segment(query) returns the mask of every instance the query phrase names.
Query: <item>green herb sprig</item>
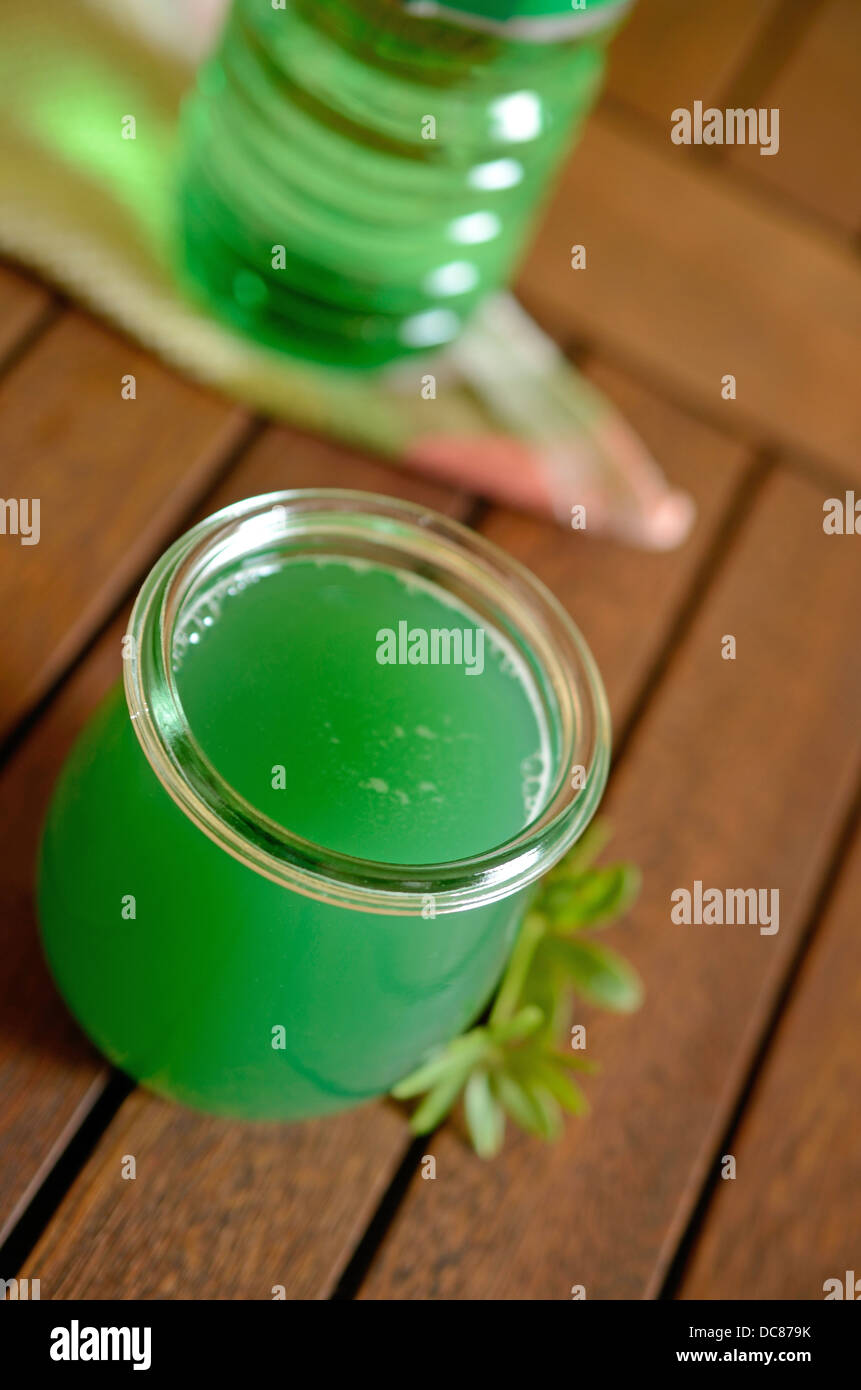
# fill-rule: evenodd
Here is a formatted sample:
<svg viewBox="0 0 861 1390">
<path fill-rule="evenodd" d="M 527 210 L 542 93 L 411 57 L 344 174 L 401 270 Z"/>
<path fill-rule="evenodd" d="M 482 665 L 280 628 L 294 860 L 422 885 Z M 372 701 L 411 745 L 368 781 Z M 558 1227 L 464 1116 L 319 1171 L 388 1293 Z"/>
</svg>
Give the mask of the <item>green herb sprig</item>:
<svg viewBox="0 0 861 1390">
<path fill-rule="evenodd" d="M 629 1012 L 640 1006 L 643 991 L 638 975 L 625 959 L 588 935 L 626 913 L 641 887 L 639 870 L 627 863 L 595 868 L 594 861 L 610 839 L 606 822 L 595 822 L 568 855 L 541 881 L 524 916 L 513 949 L 486 1021 L 444 1045 L 391 1092 L 397 1100 L 420 1099 L 409 1121 L 415 1134 L 427 1134 L 437 1127 L 462 1096 L 467 1131 L 475 1151 L 483 1158 L 493 1157 L 502 1148 L 507 1117 L 528 1132 L 549 1140 L 561 1133 L 564 1113 L 584 1114 L 589 1105 L 573 1074 L 595 1071 L 593 1063 L 560 1046 L 568 1028 L 574 996 L 608 1011 Z"/>
</svg>

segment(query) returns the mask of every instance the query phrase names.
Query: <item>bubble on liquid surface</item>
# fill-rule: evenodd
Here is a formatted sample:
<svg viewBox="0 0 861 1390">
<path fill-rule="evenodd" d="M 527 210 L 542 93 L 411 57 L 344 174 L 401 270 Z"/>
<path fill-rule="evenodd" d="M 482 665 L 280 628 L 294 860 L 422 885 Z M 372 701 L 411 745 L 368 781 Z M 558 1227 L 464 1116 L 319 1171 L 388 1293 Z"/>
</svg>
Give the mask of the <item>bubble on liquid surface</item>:
<svg viewBox="0 0 861 1390">
<path fill-rule="evenodd" d="M 538 750 L 522 761 L 520 766 L 523 801 L 527 823 L 534 817 L 545 798 L 549 774 L 548 761 L 544 750 Z"/>
<path fill-rule="evenodd" d="M 380 778 L 371 778 L 364 781 L 359 784 L 362 789 L 369 790 L 382 794 L 387 794 L 390 790 L 387 782 Z"/>
</svg>

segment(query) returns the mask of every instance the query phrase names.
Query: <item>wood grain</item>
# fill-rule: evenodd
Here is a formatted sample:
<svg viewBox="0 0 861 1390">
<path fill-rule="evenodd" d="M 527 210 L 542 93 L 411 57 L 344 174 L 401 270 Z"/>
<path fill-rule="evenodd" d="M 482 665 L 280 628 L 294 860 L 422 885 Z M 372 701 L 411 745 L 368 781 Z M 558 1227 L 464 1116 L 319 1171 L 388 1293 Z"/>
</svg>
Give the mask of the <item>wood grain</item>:
<svg viewBox="0 0 861 1390">
<path fill-rule="evenodd" d="M 858 177 L 856 153 L 861 139 L 861 85 L 858 56 L 861 51 L 861 8 L 856 0 L 828 0 L 815 15 L 806 35 L 773 82 L 751 100 L 755 106 L 776 107 L 780 113 L 780 150 L 776 156 L 761 157 L 756 147 L 737 147 L 730 153 L 730 163 L 852 234 L 861 231 L 861 181 Z"/>
<path fill-rule="evenodd" d="M 826 461 L 850 479 L 858 479 L 861 453 L 861 399 L 854 383 L 861 339 L 861 269 L 849 250 L 806 224 L 796 223 L 713 168 L 704 168 L 667 140 L 665 149 L 635 134 L 627 121 L 603 111 L 593 120 L 562 181 L 520 280 L 527 304 L 558 337 L 578 336 L 612 353 L 616 360 L 706 413 L 722 428 L 745 431 L 762 443 L 779 443 Z M 570 247 L 576 243 L 587 247 L 587 269 L 570 270 Z M 737 400 L 723 401 L 720 384 L 725 373 L 737 378 Z"/>
<path fill-rule="evenodd" d="M 0 265 L 0 366 L 17 349 L 43 318 L 51 302 L 51 295 L 43 286 L 6 266 Z"/>
<path fill-rule="evenodd" d="M 358 1241 L 397 1163 L 404 1131 L 402 1117 L 384 1106 L 366 1107 L 348 1115 L 292 1126 L 241 1125 L 180 1110 L 138 1091 L 124 1105 L 100 1145 L 73 1200 L 64 1205 L 25 1265 L 41 1280 L 41 1298 L 272 1299 L 274 1286 L 284 1286 L 288 1298 L 314 1298 L 334 1280 L 344 1253 Z M 136 1159 L 136 1179 L 122 1179 L 125 1156 Z"/>
<path fill-rule="evenodd" d="M 241 498 L 281 489 L 325 487 L 350 489 L 401 497 L 463 520 L 474 504 L 466 493 L 442 486 L 414 474 L 305 432 L 271 424 L 243 456 L 240 466 L 233 470 L 206 503 L 203 514 Z"/>
<path fill-rule="evenodd" d="M 640 112 L 668 124 L 671 111 L 678 106 L 691 107 L 694 100 L 700 99 L 707 105 L 718 99 L 731 81 L 754 44 L 779 7 L 781 0 L 724 0 L 720 3 L 691 4 L 689 0 L 641 0 L 612 48 L 607 87 L 610 93 Z"/>
<path fill-rule="evenodd" d="M 3 847 L 4 910 L 0 916 L 0 1095 L 0 1244 L 4 1240 L 105 1084 L 107 1070 L 68 1015 L 51 983 L 38 941 L 33 902 L 38 837 L 53 784 L 73 740 L 101 696 L 120 673 L 120 640 L 125 620 L 115 623 L 0 773 L 0 843 Z"/>
<path fill-rule="evenodd" d="M 490 539 L 513 554 L 547 584 L 579 624 L 597 660 L 609 694 L 615 731 L 622 732 L 644 685 L 669 640 L 698 573 L 705 562 L 751 464 L 749 453 L 739 444 L 666 403 L 616 369 L 594 360 L 586 374 L 630 418 L 673 484 L 691 493 L 698 507 L 698 520 L 686 544 L 670 554 L 646 553 L 528 519 L 507 510 L 493 508 L 479 529 Z"/>
<path fill-rule="evenodd" d="M 105 1296 L 118 1290 L 127 1297 L 265 1297 L 277 1256 L 289 1298 L 329 1294 L 385 1183 L 402 1157 L 407 1141 L 406 1126 L 383 1105 L 335 1121 L 244 1138 L 244 1129 L 194 1117 L 154 1099 L 140 1097 L 123 1107 L 27 1265 L 42 1278 L 43 1297 Z M 604 368 L 593 373 L 598 383 L 628 409 L 675 479 L 695 492 L 702 508 L 698 530 L 685 549 L 672 555 L 648 556 L 505 513 L 491 512 L 484 530 L 542 573 L 608 655 L 619 646 L 608 667 L 611 698 L 619 718 L 625 718 L 688 594 L 693 576 L 723 522 L 747 467 L 743 451 Z M 269 430 L 212 498 L 212 506 L 251 492 L 318 483 L 376 488 L 458 510 L 465 504 L 419 480 L 376 464 L 358 464 L 341 450 L 280 429 Z M 119 1154 L 159 1154 L 158 1177 L 144 1169 L 130 1197 L 119 1177 Z M 248 1193 L 262 1145 L 261 1165 L 276 1171 L 274 1208 Z M 189 1191 L 190 1172 L 217 1170 L 217 1183 L 204 1179 L 204 1195 Z M 192 1226 L 187 1250 L 177 1228 L 185 1229 L 185 1211 Z M 291 1172 L 290 1185 L 281 1187 L 281 1170 Z"/>
<path fill-rule="evenodd" d="M 861 1016 L 861 935 L 858 930 L 858 903 L 861 896 L 861 835 L 856 834 L 849 858 L 805 962 L 739 1128 L 727 1146 L 738 1162 L 735 1180 L 718 1180 L 706 1220 L 679 1292 L 682 1299 L 823 1299 L 825 1280 L 837 1277 L 843 1286 L 847 1269 L 860 1278 L 861 1166 L 858 1143 L 858 1098 L 861 1093 L 861 1056 L 858 1045 L 858 1021 Z"/>
<path fill-rule="evenodd" d="M 514 1136 L 502 1158 L 484 1165 L 447 1128 L 427 1146 L 437 1159 L 436 1181 L 414 1180 L 362 1292 L 368 1298 L 569 1298 L 572 1285 L 584 1285 L 588 1298 L 642 1298 L 656 1295 L 705 1178 L 817 892 L 835 838 L 858 784 L 861 682 L 858 634 L 861 576 L 851 537 L 824 536 L 818 490 L 789 474 L 772 476 L 731 548 L 616 774 L 607 809 L 616 826 L 616 849 L 644 869 L 644 893 L 627 926 L 612 932 L 613 943 L 634 961 L 646 981 L 647 1005 L 634 1017 L 615 1019 L 578 1010 L 577 1021 L 587 1022 L 588 1054 L 600 1060 L 603 1072 L 588 1085 L 595 1113 L 552 1147 Z M 761 935 L 756 926 L 676 926 L 670 920 L 671 892 L 698 879 L 708 886 L 778 888 L 781 924 L 777 935 Z M 721 660 L 722 637 L 729 632 L 737 638 L 737 660 Z"/>
<path fill-rule="evenodd" d="M 18 535 L 0 534 L 0 737 L 45 693 L 109 614 L 203 491 L 246 425 L 244 413 L 164 370 L 143 352 L 78 313 L 70 313 L 49 329 L 0 384 L 0 493 L 5 498 L 40 499 L 40 540 L 25 546 Z M 122 400 L 122 377 L 136 377 L 136 400 Z"/>
</svg>

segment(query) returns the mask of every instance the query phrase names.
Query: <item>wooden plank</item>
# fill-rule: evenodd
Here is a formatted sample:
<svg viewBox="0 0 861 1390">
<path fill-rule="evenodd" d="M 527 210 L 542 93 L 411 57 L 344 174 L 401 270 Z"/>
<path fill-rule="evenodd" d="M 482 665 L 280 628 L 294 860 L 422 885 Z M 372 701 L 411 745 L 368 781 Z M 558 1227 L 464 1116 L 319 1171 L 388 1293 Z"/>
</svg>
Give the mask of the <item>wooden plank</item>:
<svg viewBox="0 0 861 1390">
<path fill-rule="evenodd" d="M 861 1015 L 861 950 L 857 906 L 861 892 L 861 835 L 857 834 L 835 896 L 826 911 L 738 1129 L 727 1146 L 737 1160 L 736 1180 L 718 1181 L 701 1236 L 695 1246 L 678 1295 L 684 1299 L 822 1299 L 826 1279 L 837 1278 L 844 1287 L 847 1269 L 860 1279 L 858 1233 L 861 1222 L 861 1164 L 857 1136 L 858 1097 L 861 1092 L 861 1060 L 856 1023 Z"/>
<path fill-rule="evenodd" d="M 613 941 L 637 964 L 646 982 L 647 1000 L 640 1014 L 622 1019 L 576 1013 L 588 1026 L 588 1052 L 603 1068 L 588 1084 L 594 1115 L 569 1129 L 556 1146 L 514 1136 L 501 1159 L 488 1167 L 445 1129 L 427 1147 L 436 1158 L 437 1181 L 414 1181 L 366 1282 L 363 1296 L 377 1298 L 569 1298 L 572 1285 L 584 1285 L 588 1298 L 642 1298 L 656 1295 L 694 1204 L 817 892 L 819 882 L 858 781 L 861 683 L 858 634 L 861 575 L 851 537 L 824 536 L 820 495 L 813 486 L 781 471 L 764 486 L 620 766 L 608 803 L 619 851 L 642 866 L 645 882 L 641 903 Z M 779 889 L 780 931 L 762 936 L 757 926 L 680 926 L 670 923 L 671 893 L 697 880 L 707 886 Z M 737 660 L 721 660 L 722 637 L 729 632 L 737 638 Z M 815 776 L 798 776 L 815 756 Z"/>
<path fill-rule="evenodd" d="M 468 495 L 363 455 L 344 446 L 292 428 L 274 425 L 267 428 L 207 503 L 203 515 L 236 500 L 278 489 L 325 487 L 345 488 L 405 498 L 463 520 L 473 504 Z"/>
<path fill-rule="evenodd" d="M 581 627 L 597 660 L 607 687 L 616 731 L 623 729 L 656 659 L 663 650 L 699 570 L 711 548 L 750 462 L 743 448 L 702 423 L 674 409 L 621 372 L 602 363 L 592 363 L 587 374 L 634 424 L 671 481 L 691 493 L 698 507 L 698 519 L 688 543 L 672 554 L 645 554 L 625 546 L 565 531 L 502 509 L 493 509 L 481 527 L 483 533 L 531 568 L 563 602 Z"/>
<path fill-rule="evenodd" d="M 173 1107 L 140 1091 L 130 1097 L 107 1132 L 71 1201 L 64 1204 L 25 1266 L 41 1271 L 41 1298 L 272 1299 L 274 1286 L 283 1284 L 290 1298 L 314 1298 L 334 1281 L 343 1253 L 357 1242 L 391 1176 L 402 1145 L 405 1125 L 393 1108 L 369 1106 L 346 1115 L 290 1126 L 237 1124 Z M 136 1179 L 126 1181 L 120 1176 L 125 1155 L 136 1158 Z"/>
<path fill-rule="evenodd" d="M 38 941 L 33 904 L 33 889 L 39 833 L 54 781 L 71 743 L 101 696 L 118 675 L 123 620 L 113 626 L 0 773 L 0 842 L 3 848 L 4 911 L 0 916 L 0 1089 L 4 1101 L 0 1118 L 0 1239 L 2 1243 L 105 1084 L 106 1069 L 64 1009 L 49 978 Z"/>
<path fill-rule="evenodd" d="M 151 1099 L 137 1098 L 122 1109 L 28 1263 L 42 1280 L 43 1297 L 112 1296 L 118 1289 L 131 1296 L 233 1297 L 265 1296 L 271 1282 L 284 1283 L 289 1297 L 324 1296 L 331 1291 L 362 1227 L 405 1150 L 406 1132 L 400 1117 L 383 1105 L 335 1120 L 285 1130 L 253 1131 L 191 1116 Z M 740 449 L 606 370 L 595 377 L 631 414 L 676 481 L 697 493 L 701 522 L 685 549 L 672 555 L 645 555 L 502 513 L 492 513 L 484 530 L 548 578 L 607 657 L 612 702 L 621 719 L 626 715 L 688 593 L 692 579 L 724 519 L 747 465 Z M 306 479 L 296 461 L 306 453 L 284 431 L 270 431 L 221 491 L 218 499 L 308 481 L 362 485 L 430 499 L 426 484 L 381 469 L 357 475 L 329 445 L 309 458 Z M 118 1155 L 131 1152 L 158 1163 L 158 1174 L 120 1185 Z M 262 1173 L 273 1172 L 274 1189 L 259 1203 L 249 1195 L 249 1160 Z M 177 1217 L 181 1192 L 190 1204 L 192 1237 L 186 1249 L 176 1230 L 189 1224 Z M 202 1192 L 189 1191 L 189 1172 L 207 1172 L 212 1164 L 219 1181 L 205 1179 Z M 610 647 L 617 637 L 625 652 L 611 659 Z"/>
<path fill-rule="evenodd" d="M 854 384 L 861 334 L 861 270 L 849 250 L 806 226 L 796 225 L 716 169 L 702 167 L 676 146 L 657 147 L 631 133 L 630 125 L 613 115 L 598 113 L 574 158 L 540 231 L 520 283 L 528 305 L 559 337 L 582 336 L 709 414 L 720 425 L 824 459 L 849 478 L 858 479 L 861 453 L 861 400 Z M 723 401 L 720 382 L 727 372 L 737 376 L 737 400 Z M 587 248 L 587 268 L 576 272 L 569 268 L 573 243 Z"/>
<path fill-rule="evenodd" d="M 63 315 L 0 384 L 0 493 L 6 499 L 39 499 L 39 544 L 22 544 L 24 536 L 0 535 L 0 737 L 41 697 L 104 620 L 206 486 L 245 427 L 244 413 L 163 369 L 143 352 L 79 313 Z M 136 400 L 122 400 L 123 376 L 136 377 Z"/>
<path fill-rule="evenodd" d="M 6 911 L 0 920 L 0 1088 L 4 1097 L 0 1136 L 0 1241 L 7 1235 L 105 1084 L 107 1069 L 75 1028 L 50 982 L 38 944 L 31 897 L 38 836 L 52 786 L 70 744 L 100 698 L 120 673 L 120 638 L 127 620 L 124 614 L 101 639 L 0 774 L 0 840 L 5 850 Z M 219 1208 L 212 1198 L 231 1168 L 236 1186 L 227 1200 L 233 1215 L 243 1210 L 250 1248 L 264 1248 L 272 1225 L 274 1191 L 291 1222 L 292 1238 L 288 1248 L 284 1229 L 268 1248 L 289 1250 L 292 1280 L 300 1291 L 328 1279 L 326 1230 L 338 1235 L 337 1258 L 370 1211 L 397 1158 L 404 1125 L 394 1111 L 365 1111 L 325 1126 L 256 1130 L 206 1121 L 146 1097 L 135 1096 L 121 1111 L 116 1132 L 123 1136 L 130 1124 L 144 1165 L 154 1153 L 159 1173 L 174 1174 L 176 1202 L 189 1201 L 189 1180 L 175 1175 L 193 1149 L 211 1163 L 211 1179 L 195 1188 L 199 1223 Z M 340 486 L 400 495 L 463 516 L 469 499 L 290 430 L 269 428 L 201 509 L 203 515 L 240 497 L 287 487 Z M 145 1247 L 157 1214 L 146 1205 L 152 1199 L 164 1217 L 163 1191 L 149 1183 L 112 1185 L 119 1174 L 109 1139 L 104 1195 L 113 1203 L 130 1188 L 147 1196 L 115 1245 L 118 1262 L 137 1240 Z M 146 1255 L 125 1274 L 103 1254 L 101 1236 L 92 1248 L 105 1266 L 97 1286 L 114 1296 L 113 1280 L 125 1290 L 127 1278 L 174 1297 L 176 1266 Z M 208 1233 L 228 1264 L 215 1264 L 232 1296 L 270 1296 L 258 1278 L 279 1282 L 279 1266 L 269 1274 L 240 1259 L 234 1268 L 222 1233 L 213 1225 Z M 249 1203 L 240 1195 L 248 1176 L 240 1160 L 251 1141 L 259 1164 L 258 1198 Z M 337 1166 L 344 1194 L 318 1199 L 322 1153 L 328 1154 L 327 1182 Z M 188 1246 L 191 1280 L 206 1276 L 194 1263 L 198 1247 L 206 1266 L 211 1252 L 202 1232 L 197 1247 Z M 165 1231 L 162 1255 L 168 1256 L 175 1237 Z M 117 1204 L 117 1217 L 125 1223 L 129 1205 Z M 314 1225 L 313 1249 L 305 1245 L 309 1226 Z M 300 1194 L 292 1205 L 286 1198 L 292 1191 Z"/>
<path fill-rule="evenodd" d="M 0 365 L 12 354 L 34 329 L 45 315 L 51 302 L 50 293 L 39 284 L 0 263 Z"/>
<path fill-rule="evenodd" d="M 754 147 L 736 147 L 730 153 L 730 163 L 838 225 L 850 235 L 861 231 L 861 188 L 854 156 L 861 140 L 861 72 L 858 67 L 861 50 L 861 8 L 856 0 L 828 0 L 814 16 L 806 36 L 766 90 L 751 96 L 749 104 L 780 109 L 780 150 L 777 156 L 762 158 Z"/>
<path fill-rule="evenodd" d="M 607 91 L 639 111 L 668 125 L 671 111 L 678 106 L 691 107 L 694 100 L 702 100 L 706 106 L 719 98 L 779 7 L 782 0 L 706 0 L 692 6 L 689 0 L 642 0 L 612 47 Z"/>
</svg>

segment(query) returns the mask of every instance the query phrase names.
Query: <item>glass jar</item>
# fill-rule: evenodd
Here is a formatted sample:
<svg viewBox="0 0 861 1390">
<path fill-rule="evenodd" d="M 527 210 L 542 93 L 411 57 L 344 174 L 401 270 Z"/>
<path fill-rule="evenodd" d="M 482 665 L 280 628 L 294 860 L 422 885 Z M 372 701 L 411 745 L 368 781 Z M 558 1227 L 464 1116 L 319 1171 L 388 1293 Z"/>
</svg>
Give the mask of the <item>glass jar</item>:
<svg viewBox="0 0 861 1390">
<path fill-rule="evenodd" d="M 449 519 L 406 503 L 359 493 L 320 490 L 277 493 L 232 505 L 187 532 L 158 562 L 141 588 L 123 644 L 125 689 L 113 689 L 78 740 L 60 777 L 47 818 L 40 855 L 39 910 L 46 954 L 61 991 L 87 1033 L 111 1061 L 160 1094 L 208 1111 L 260 1119 L 294 1119 L 349 1106 L 386 1091 L 429 1051 L 468 1025 L 485 1006 L 507 958 L 530 885 L 580 836 L 601 798 L 609 760 L 609 720 L 602 684 L 583 640 L 553 596 L 528 572 L 484 539 Z M 381 664 L 380 613 L 417 613 L 459 614 L 465 631 L 488 633 L 482 672 L 450 664 Z M 531 795 L 503 842 L 482 842 L 508 824 L 501 810 L 525 772 L 533 779 Z M 530 736 L 520 730 L 532 717 L 541 730 L 542 768 L 514 766 Z M 399 720 L 404 754 L 392 753 Z M 386 859 L 367 856 L 374 844 L 385 848 Z"/>
</svg>

